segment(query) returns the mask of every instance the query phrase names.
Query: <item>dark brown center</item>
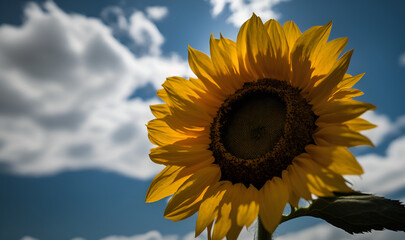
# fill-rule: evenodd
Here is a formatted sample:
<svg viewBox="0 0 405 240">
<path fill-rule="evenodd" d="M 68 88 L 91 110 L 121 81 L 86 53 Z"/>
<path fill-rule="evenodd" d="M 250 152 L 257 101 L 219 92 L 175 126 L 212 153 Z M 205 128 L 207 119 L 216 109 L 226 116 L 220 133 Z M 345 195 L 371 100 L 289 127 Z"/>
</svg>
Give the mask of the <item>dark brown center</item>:
<svg viewBox="0 0 405 240">
<path fill-rule="evenodd" d="M 292 163 L 292 159 L 305 151 L 305 146 L 313 142 L 312 135 L 316 128 L 315 122 L 317 117 L 313 112 L 311 107 L 301 95 L 299 90 L 285 82 L 271 79 L 262 79 L 255 82 L 245 83 L 243 87 L 227 98 L 218 111 L 211 128 L 211 140 L 210 149 L 213 153 L 216 164 L 220 165 L 223 180 L 228 180 L 234 183 L 244 183 L 247 187 L 251 184 L 259 189 L 269 180 L 276 176 L 281 176 L 282 171 Z"/>
</svg>

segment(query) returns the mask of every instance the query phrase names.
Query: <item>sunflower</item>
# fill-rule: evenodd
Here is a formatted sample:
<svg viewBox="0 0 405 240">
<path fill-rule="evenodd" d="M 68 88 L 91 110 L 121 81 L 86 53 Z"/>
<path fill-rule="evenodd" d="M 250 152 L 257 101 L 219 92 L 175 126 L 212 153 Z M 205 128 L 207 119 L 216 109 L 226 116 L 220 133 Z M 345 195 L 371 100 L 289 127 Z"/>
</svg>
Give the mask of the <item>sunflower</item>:
<svg viewBox="0 0 405 240">
<path fill-rule="evenodd" d="M 147 193 L 146 202 L 153 202 L 172 195 L 164 214 L 166 218 L 177 221 L 187 218 L 198 212 L 195 232 L 197 237 L 206 227 L 214 240 L 223 238 L 236 239 L 244 226 L 249 227 L 259 215 L 266 231 L 273 232 L 279 223 L 286 204 L 297 207 L 300 199 L 311 201 L 313 196 L 332 196 L 334 192 L 352 192 L 342 175 L 361 175 L 363 170 L 348 148 L 360 145 L 372 145 L 371 141 L 358 132 L 376 126 L 359 117 L 364 112 L 376 108 L 372 105 L 351 99 L 363 93 L 351 87 L 364 75 L 352 76 L 346 73 L 352 54 L 352 50 L 339 57 L 347 42 L 347 37 L 327 41 L 332 23 L 313 27 L 302 34 L 294 22 L 286 22 L 282 27 L 275 19 L 264 23 L 255 14 L 242 25 L 235 42 L 221 36 L 217 39 L 210 35 L 210 57 L 189 47 L 189 65 L 198 78 L 168 77 L 157 94 L 165 103 L 150 106 L 155 118 L 147 124 L 150 141 L 159 147 L 151 149 L 150 158 L 154 163 L 166 165 L 165 169 L 154 178 Z"/>
</svg>

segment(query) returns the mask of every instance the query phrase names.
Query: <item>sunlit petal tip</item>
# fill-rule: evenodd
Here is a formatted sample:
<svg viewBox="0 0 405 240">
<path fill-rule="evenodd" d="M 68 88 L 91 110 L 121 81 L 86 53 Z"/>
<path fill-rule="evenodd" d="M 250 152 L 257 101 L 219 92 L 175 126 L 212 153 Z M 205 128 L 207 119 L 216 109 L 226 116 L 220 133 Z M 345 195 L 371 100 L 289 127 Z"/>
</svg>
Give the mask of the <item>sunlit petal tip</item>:
<svg viewBox="0 0 405 240">
<path fill-rule="evenodd" d="M 322 25 L 323 32 L 325 32 L 329 37 L 329 34 L 331 30 L 333 23 L 332 19 L 331 21 L 330 21 L 326 24 L 323 26 Z"/>
<path fill-rule="evenodd" d="M 287 29 L 290 29 L 294 31 L 292 32 L 296 32 L 299 33 L 300 36 L 301 32 L 299 28 L 295 23 L 296 22 L 290 21 L 286 21 L 283 26 L 284 29 L 287 33 Z M 289 30 L 288 32 L 290 32 Z"/>
<path fill-rule="evenodd" d="M 347 51 L 338 61 L 339 61 L 343 62 L 341 63 L 348 66 L 349 64 L 354 51 L 354 49 L 351 49 Z M 343 73 L 342 80 L 344 75 Z M 337 63 L 338 65 L 338 62 Z"/>
<path fill-rule="evenodd" d="M 364 75 L 366 73 L 362 73 L 355 76 L 352 76 L 348 74 L 345 75 L 341 82 L 338 83 L 337 87 L 338 89 L 349 88 L 353 87 Z"/>
<path fill-rule="evenodd" d="M 377 125 L 371 123 L 364 119 L 360 118 L 357 118 L 344 122 L 344 126 L 345 125 L 350 128 L 350 129 L 358 132 L 375 128 Z"/>
<path fill-rule="evenodd" d="M 192 171 L 186 170 L 182 167 L 172 166 L 168 166 L 154 178 L 149 187 L 147 192 L 145 202 L 149 203 L 154 202 L 171 195 L 177 191 L 177 190 L 191 174 Z"/>
<path fill-rule="evenodd" d="M 367 127 L 368 128 L 363 130 L 368 130 L 373 129 L 377 127 L 378 127 L 378 125 L 370 123 L 369 123 Z"/>
<path fill-rule="evenodd" d="M 291 52 L 293 48 L 296 41 L 302 33 L 301 32 L 297 25 L 292 21 L 288 21 L 284 23 L 283 27 L 284 31 L 287 41 L 289 48 L 289 52 Z"/>
</svg>

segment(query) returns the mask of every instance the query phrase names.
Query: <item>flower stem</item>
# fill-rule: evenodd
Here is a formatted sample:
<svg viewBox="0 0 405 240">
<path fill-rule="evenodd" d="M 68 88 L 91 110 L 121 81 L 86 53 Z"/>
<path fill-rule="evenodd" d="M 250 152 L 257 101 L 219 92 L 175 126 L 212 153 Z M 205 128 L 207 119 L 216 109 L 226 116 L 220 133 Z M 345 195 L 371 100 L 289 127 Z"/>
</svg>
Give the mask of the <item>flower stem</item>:
<svg viewBox="0 0 405 240">
<path fill-rule="evenodd" d="M 257 236 L 257 240 L 272 240 L 272 233 L 268 232 L 263 225 L 261 220 L 259 216 L 258 218 L 258 227 Z"/>
</svg>

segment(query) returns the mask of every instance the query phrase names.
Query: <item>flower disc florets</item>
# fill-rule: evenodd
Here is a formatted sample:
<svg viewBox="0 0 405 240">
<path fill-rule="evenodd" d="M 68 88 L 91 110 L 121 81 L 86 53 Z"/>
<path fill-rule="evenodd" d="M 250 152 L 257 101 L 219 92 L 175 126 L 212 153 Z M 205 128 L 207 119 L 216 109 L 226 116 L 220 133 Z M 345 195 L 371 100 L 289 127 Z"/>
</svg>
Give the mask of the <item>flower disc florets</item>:
<svg viewBox="0 0 405 240">
<path fill-rule="evenodd" d="M 223 180 L 228 180 L 234 183 L 244 183 L 247 187 L 251 184 L 260 189 L 266 182 L 276 176 L 281 177 L 281 172 L 289 166 L 294 158 L 305 151 L 305 146 L 313 142 L 312 135 L 316 128 L 315 122 L 317 118 L 307 101 L 302 97 L 298 89 L 282 81 L 270 79 L 262 79 L 257 81 L 244 83 L 243 87 L 227 98 L 220 108 L 211 126 L 211 142 L 210 147 L 215 158 L 215 162 L 220 166 Z"/>
</svg>

